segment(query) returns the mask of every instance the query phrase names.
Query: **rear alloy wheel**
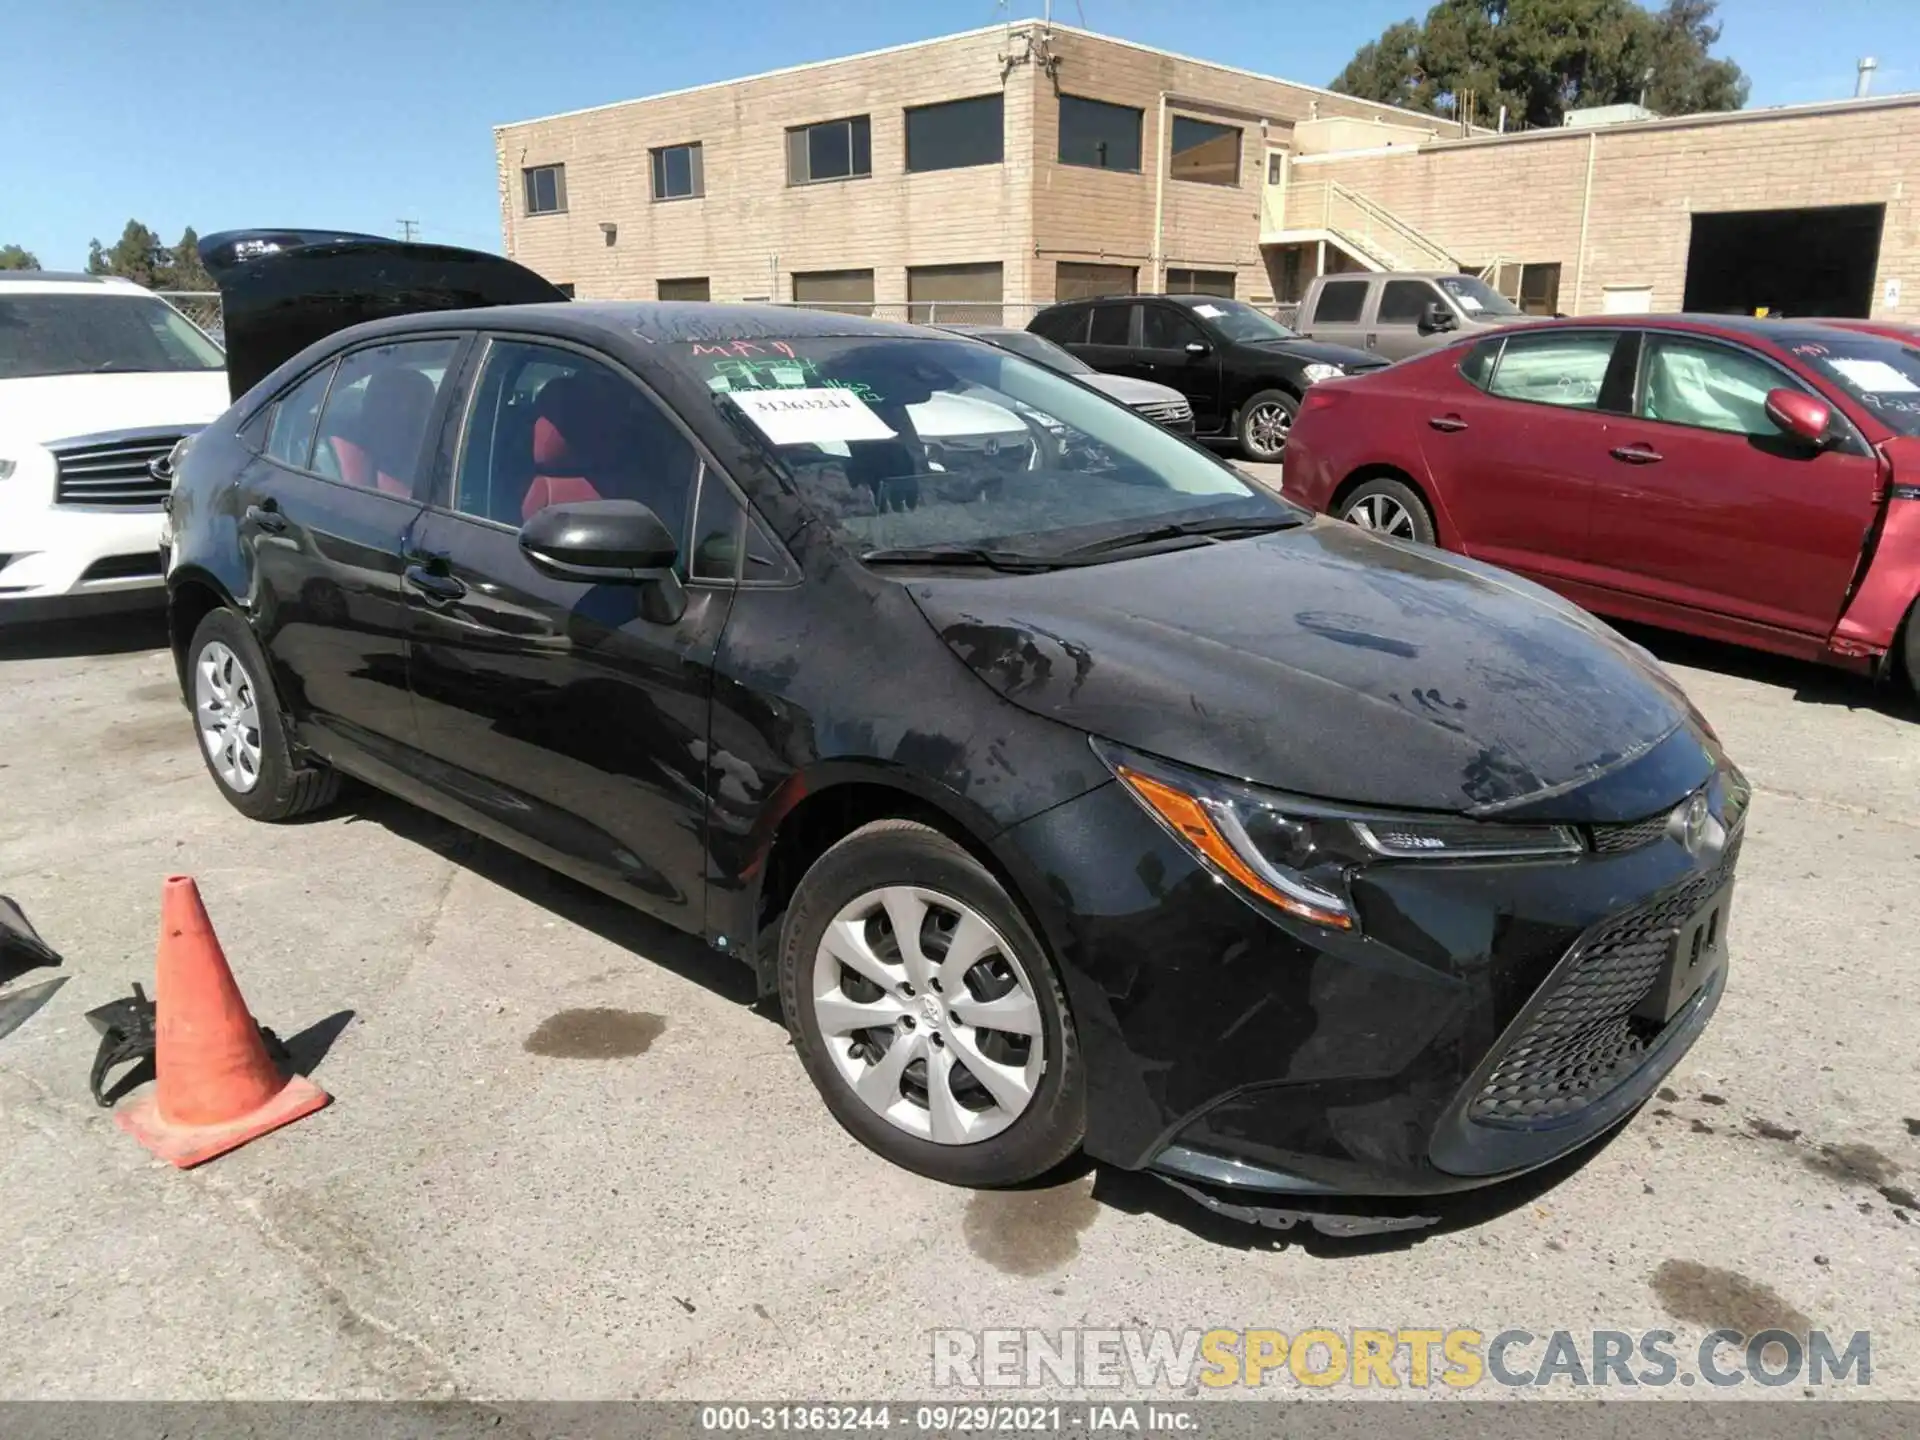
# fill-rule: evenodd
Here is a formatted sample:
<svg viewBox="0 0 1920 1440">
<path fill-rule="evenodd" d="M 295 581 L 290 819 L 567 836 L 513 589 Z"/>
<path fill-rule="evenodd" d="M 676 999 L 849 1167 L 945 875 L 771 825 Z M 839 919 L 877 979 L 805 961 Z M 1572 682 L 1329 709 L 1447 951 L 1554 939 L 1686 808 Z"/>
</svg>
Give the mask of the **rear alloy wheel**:
<svg viewBox="0 0 1920 1440">
<path fill-rule="evenodd" d="M 780 974 L 783 1005 L 804 1064 L 841 1124 L 871 1149 L 897 1164 L 951 1183 L 992 1186 L 1026 1181 L 1054 1167 L 1077 1147 L 1083 1126 L 1083 1082 L 1065 1003 L 1051 967 L 1004 889 L 966 851 L 936 831 L 907 821 L 884 821 L 865 827 L 828 850 L 804 876 L 783 926 Z"/>
<path fill-rule="evenodd" d="M 187 686 L 202 758 L 224 797 L 238 810 L 254 819 L 273 821 L 293 818 L 326 804 L 337 794 L 340 779 L 336 771 L 293 757 L 282 728 L 279 703 L 271 685 L 267 665 L 245 621 L 231 609 L 214 609 L 199 623 L 189 647 Z"/>
<path fill-rule="evenodd" d="M 1247 458 L 1260 463 L 1276 463 L 1282 460 L 1291 428 L 1299 408 L 1298 401 L 1287 392 L 1276 390 L 1265 390 L 1255 394 L 1242 406 L 1238 427 L 1238 441 Z"/>
<path fill-rule="evenodd" d="M 1430 545 L 1436 540 L 1431 514 L 1421 497 L 1409 486 L 1397 480 L 1382 478 L 1365 482 L 1348 495 L 1341 506 L 1341 518 L 1358 527 L 1394 538 Z"/>
</svg>

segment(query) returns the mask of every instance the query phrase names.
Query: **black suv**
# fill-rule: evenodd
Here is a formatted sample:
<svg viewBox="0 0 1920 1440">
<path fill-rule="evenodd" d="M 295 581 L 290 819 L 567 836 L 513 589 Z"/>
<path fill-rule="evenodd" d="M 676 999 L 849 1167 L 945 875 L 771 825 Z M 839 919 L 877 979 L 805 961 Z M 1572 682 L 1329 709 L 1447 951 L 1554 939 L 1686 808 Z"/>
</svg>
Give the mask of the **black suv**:
<svg viewBox="0 0 1920 1440">
<path fill-rule="evenodd" d="M 1248 303 L 1213 295 L 1116 296 L 1062 303 L 1038 313 L 1027 328 L 1064 347 L 1097 370 L 1157 382 L 1180 391 L 1190 399 L 1198 438 L 1234 440 L 1250 460 L 1279 462 L 1306 387 L 1320 380 L 1380 368 L 1387 362 L 1365 351 L 1307 340 Z"/>
</svg>

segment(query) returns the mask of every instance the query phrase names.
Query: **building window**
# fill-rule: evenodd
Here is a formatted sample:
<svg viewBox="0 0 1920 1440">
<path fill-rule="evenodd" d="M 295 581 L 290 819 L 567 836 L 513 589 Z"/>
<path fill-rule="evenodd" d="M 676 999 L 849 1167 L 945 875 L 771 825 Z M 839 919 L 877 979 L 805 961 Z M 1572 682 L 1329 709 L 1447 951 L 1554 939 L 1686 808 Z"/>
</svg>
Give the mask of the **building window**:
<svg viewBox="0 0 1920 1440">
<path fill-rule="evenodd" d="M 1558 294 L 1561 266 L 1556 263 L 1529 263 L 1523 266 L 1519 288 L 1518 305 L 1527 315 L 1552 316 L 1558 313 Z"/>
<path fill-rule="evenodd" d="M 1172 122 L 1170 177 L 1177 180 L 1226 186 L 1238 186 L 1240 177 L 1241 132 L 1238 128 L 1176 115 Z"/>
<path fill-rule="evenodd" d="M 1137 287 L 1137 271 L 1135 267 L 1127 266 L 1062 261 L 1056 263 L 1055 295 L 1057 302 L 1115 294 L 1133 294 Z"/>
<path fill-rule="evenodd" d="M 1143 113 L 1140 109 L 1067 95 L 1060 95 L 1058 157 L 1060 164 L 1132 172 L 1141 171 L 1141 138 Z"/>
<path fill-rule="evenodd" d="M 710 285 L 707 277 L 658 279 L 656 283 L 658 299 L 662 301 L 697 301 L 704 302 L 710 300 Z"/>
<path fill-rule="evenodd" d="M 793 301 L 814 308 L 861 315 L 870 314 L 873 308 L 874 290 L 874 271 L 868 269 L 815 272 L 794 272 L 791 277 Z"/>
<path fill-rule="evenodd" d="M 906 171 L 923 172 L 1002 163 L 1004 150 L 1003 95 L 995 94 L 907 109 L 905 113 Z"/>
<path fill-rule="evenodd" d="M 1204 294 L 1230 298 L 1235 297 L 1236 272 L 1172 268 L 1167 271 L 1165 291 L 1171 294 Z"/>
<path fill-rule="evenodd" d="M 1279 152 L 1270 152 L 1267 159 L 1266 185 L 1271 186 L 1277 186 L 1283 183 L 1285 156 Z"/>
<path fill-rule="evenodd" d="M 528 215 L 561 213 L 566 210 L 565 164 L 548 165 L 523 169 L 525 209 Z"/>
<path fill-rule="evenodd" d="M 913 267 L 907 271 L 910 323 L 950 323 L 999 324 L 1003 294 L 1002 266 L 999 262 Z"/>
<path fill-rule="evenodd" d="M 651 151 L 653 200 L 660 201 L 702 197 L 704 193 L 703 155 L 701 143 L 694 143 L 658 148 Z"/>
<path fill-rule="evenodd" d="M 870 119 L 866 115 L 793 128 L 787 131 L 789 184 L 796 185 L 871 175 Z"/>
</svg>

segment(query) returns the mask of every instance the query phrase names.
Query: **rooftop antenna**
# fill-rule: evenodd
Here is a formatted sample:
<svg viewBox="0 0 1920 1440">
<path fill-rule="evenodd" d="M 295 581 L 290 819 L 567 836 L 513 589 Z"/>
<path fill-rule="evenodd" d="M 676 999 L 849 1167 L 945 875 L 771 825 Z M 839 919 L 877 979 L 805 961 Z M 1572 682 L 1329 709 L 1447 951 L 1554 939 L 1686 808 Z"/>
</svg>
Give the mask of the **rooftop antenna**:
<svg viewBox="0 0 1920 1440">
<path fill-rule="evenodd" d="M 1878 60 L 1872 56 L 1866 56 L 1859 59 L 1857 66 L 1857 78 L 1855 98 L 1864 98 L 1869 96 L 1872 74 L 1878 67 Z"/>
</svg>

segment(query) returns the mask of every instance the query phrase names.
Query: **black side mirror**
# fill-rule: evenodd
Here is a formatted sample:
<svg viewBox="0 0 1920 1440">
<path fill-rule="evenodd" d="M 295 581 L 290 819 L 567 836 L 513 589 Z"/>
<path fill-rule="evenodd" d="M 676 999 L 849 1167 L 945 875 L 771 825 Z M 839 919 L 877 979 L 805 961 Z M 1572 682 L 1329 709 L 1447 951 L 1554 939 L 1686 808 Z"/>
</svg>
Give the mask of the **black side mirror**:
<svg viewBox="0 0 1920 1440">
<path fill-rule="evenodd" d="M 1201 358 L 1211 353 L 1211 347 L 1203 341 L 1194 340 L 1187 343 L 1184 348 L 1186 355 L 1195 358 Z"/>
<path fill-rule="evenodd" d="M 521 551 L 536 569 L 554 579 L 584 583 L 639 585 L 658 595 L 645 608 L 648 619 L 670 624 L 684 611 L 685 595 L 673 567 L 678 556 L 678 542 L 655 513 L 643 503 L 630 500 L 597 500 L 555 504 L 542 509 L 523 525 L 518 538 Z"/>
<path fill-rule="evenodd" d="M 1429 303 L 1422 315 L 1418 329 L 1423 333 L 1440 333 L 1456 329 L 1459 321 L 1450 308 L 1443 302 L 1437 300 Z"/>
</svg>

